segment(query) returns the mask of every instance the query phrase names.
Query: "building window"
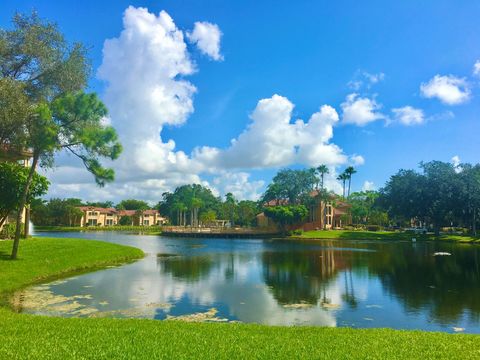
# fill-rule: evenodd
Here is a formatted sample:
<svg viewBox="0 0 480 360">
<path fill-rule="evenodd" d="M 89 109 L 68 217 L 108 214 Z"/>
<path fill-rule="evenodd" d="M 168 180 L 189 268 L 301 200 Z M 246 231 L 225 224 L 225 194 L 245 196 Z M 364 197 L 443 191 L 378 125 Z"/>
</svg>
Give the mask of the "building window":
<svg viewBox="0 0 480 360">
<path fill-rule="evenodd" d="M 143 225 L 148 226 L 149 224 L 149 220 L 144 220 L 143 223 Z"/>
<path fill-rule="evenodd" d="M 89 219 L 88 222 L 88 226 L 96 226 L 97 224 L 97 219 Z"/>
<path fill-rule="evenodd" d="M 109 226 L 113 225 L 113 219 L 106 219 L 106 225 Z"/>
</svg>

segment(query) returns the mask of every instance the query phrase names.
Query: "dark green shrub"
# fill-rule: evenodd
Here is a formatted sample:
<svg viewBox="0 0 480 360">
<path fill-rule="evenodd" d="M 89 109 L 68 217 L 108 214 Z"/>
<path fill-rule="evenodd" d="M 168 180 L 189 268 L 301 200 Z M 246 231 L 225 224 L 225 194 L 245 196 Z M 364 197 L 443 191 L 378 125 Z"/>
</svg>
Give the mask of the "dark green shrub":
<svg viewBox="0 0 480 360">
<path fill-rule="evenodd" d="M 377 231 L 381 230 L 381 227 L 378 225 L 367 225 L 366 227 L 367 231 Z"/>
<path fill-rule="evenodd" d="M 7 239 L 11 239 L 14 237 L 16 228 L 16 224 L 14 223 L 9 223 L 5 225 L 4 225 L 1 231 L 0 232 L 0 238 Z"/>
</svg>

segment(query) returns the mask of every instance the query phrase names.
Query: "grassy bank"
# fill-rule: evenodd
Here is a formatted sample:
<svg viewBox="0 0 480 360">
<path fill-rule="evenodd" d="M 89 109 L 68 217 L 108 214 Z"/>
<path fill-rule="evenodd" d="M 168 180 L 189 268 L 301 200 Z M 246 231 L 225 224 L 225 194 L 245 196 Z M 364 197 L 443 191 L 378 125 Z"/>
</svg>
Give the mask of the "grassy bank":
<svg viewBox="0 0 480 360">
<path fill-rule="evenodd" d="M 44 280 L 68 274 L 99 268 L 109 265 L 119 264 L 143 257 L 143 252 L 137 248 L 90 240 L 71 239 L 35 238 L 21 241 L 20 246 L 19 258 L 16 262 L 9 259 L 12 243 L 11 241 L 0 241 L 0 295 L 11 292 L 27 285 Z"/>
<path fill-rule="evenodd" d="M 144 232 L 153 233 L 161 233 L 162 227 L 160 226 L 120 226 L 90 226 L 86 227 L 74 226 L 71 227 L 67 226 L 35 226 L 35 231 L 48 232 L 66 232 L 89 231 L 126 231 L 139 232 L 146 233 Z"/>
<path fill-rule="evenodd" d="M 426 240 L 430 240 L 453 241 L 474 243 L 479 242 L 480 244 L 480 239 L 468 236 L 452 235 L 447 234 L 436 237 L 432 234 L 416 234 L 401 232 L 377 231 L 359 231 L 337 230 L 316 230 L 312 231 L 307 231 L 299 235 L 292 236 L 293 238 L 310 239 L 331 239 L 354 240 L 411 240 L 413 237 L 419 241 Z"/>
<path fill-rule="evenodd" d="M 162 322 L 150 320 L 94 319 L 68 319 L 16 314 L 5 308 L 0 308 L 0 359 L 91 359 L 204 358 L 237 359 L 250 358 L 275 358 L 279 359 L 306 358 L 336 359 L 343 358 L 383 358 L 394 359 L 417 358 L 428 359 L 451 358 L 472 359 L 480 357 L 480 337 L 475 335 L 434 333 L 383 329 L 362 330 L 309 327 L 272 327 L 248 324 L 196 324 L 176 322 Z M 6 256 L 11 246 L 11 242 L 0 242 L 0 292 L 5 293 L 45 279 L 125 261 L 142 256 L 141 250 L 93 241 L 66 239 L 36 239 L 22 242 L 19 261 L 8 260 Z"/>
<path fill-rule="evenodd" d="M 436 333 L 396 331 L 383 329 L 379 330 L 356 330 L 345 328 L 283 327 L 269 327 L 257 325 L 233 324 L 200 324 L 169 322 L 162 322 L 151 320 L 79 319 L 66 319 L 5 315 L 0 328 L 0 354 L 1 358 L 57 359 L 211 359 L 354 359 L 478 359 L 480 337 L 473 335 L 452 335 Z"/>
</svg>

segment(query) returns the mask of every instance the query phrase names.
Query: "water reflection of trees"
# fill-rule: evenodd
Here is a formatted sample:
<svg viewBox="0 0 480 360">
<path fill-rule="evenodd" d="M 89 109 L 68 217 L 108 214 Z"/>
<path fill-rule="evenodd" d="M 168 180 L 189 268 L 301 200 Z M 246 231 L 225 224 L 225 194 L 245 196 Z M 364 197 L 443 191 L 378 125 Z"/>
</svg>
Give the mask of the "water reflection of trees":
<svg viewBox="0 0 480 360">
<path fill-rule="evenodd" d="M 212 269 L 214 262 L 212 258 L 208 256 L 172 256 L 170 257 L 158 257 L 157 262 L 160 266 L 160 268 L 163 273 L 170 274 L 175 278 L 190 282 L 197 281 L 208 277 Z"/>
<path fill-rule="evenodd" d="M 299 251 L 286 251 L 282 252 L 268 251 L 263 253 L 263 274 L 266 285 L 269 286 L 274 297 L 279 304 L 291 304 L 304 303 L 315 304 L 320 300 L 325 303 L 330 302 L 326 289 L 331 281 L 335 279 L 339 271 L 350 267 L 351 252 L 326 249 L 321 250 Z"/>
<path fill-rule="evenodd" d="M 402 301 L 408 310 L 417 311 L 428 309 L 434 321 L 445 324 L 457 321 L 466 310 L 478 317 L 480 313 L 480 270 L 479 265 L 480 249 L 472 246 L 456 246 L 451 248 L 452 256 L 433 256 L 434 249 L 426 245 L 416 247 L 411 245 L 407 247 L 403 244 L 398 246 L 390 246 L 376 253 L 371 259 L 369 269 L 379 277 L 385 290 L 393 294 Z"/>
</svg>

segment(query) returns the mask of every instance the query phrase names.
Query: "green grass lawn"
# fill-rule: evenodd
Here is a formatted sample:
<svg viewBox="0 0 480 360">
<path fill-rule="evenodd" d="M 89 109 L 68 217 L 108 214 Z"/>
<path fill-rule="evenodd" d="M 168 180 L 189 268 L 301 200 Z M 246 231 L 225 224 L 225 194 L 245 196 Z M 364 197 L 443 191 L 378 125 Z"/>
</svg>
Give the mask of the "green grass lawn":
<svg viewBox="0 0 480 360">
<path fill-rule="evenodd" d="M 250 358 L 287 359 L 344 359 L 348 358 L 375 359 L 480 359 L 480 336 L 473 335 L 434 333 L 415 331 L 402 331 L 385 329 L 357 330 L 346 328 L 294 327 L 273 327 L 249 324 L 198 324 L 149 320 L 52 318 L 32 315 L 16 314 L 4 307 L 0 309 L 0 359 L 139 359 L 162 358 L 174 359 L 201 358 L 240 359 Z M 16 261 L 8 260 L 7 256 L 12 242 L 0 242 L 0 293 L 10 293 L 14 290 L 42 280 L 131 260 L 142 256 L 142 252 L 136 249 L 112 244 L 83 240 L 42 238 L 21 242 L 20 259 Z"/>
<path fill-rule="evenodd" d="M 360 231 L 338 230 L 315 230 L 313 231 L 308 231 L 304 232 L 300 235 L 292 236 L 293 238 L 314 239 L 334 239 L 357 240 L 410 240 L 415 237 L 418 241 L 425 240 L 439 240 L 448 241 L 471 242 L 480 242 L 480 239 L 468 236 L 452 235 L 442 235 L 439 237 L 435 237 L 434 234 L 415 234 L 402 232 L 380 231 Z"/>
</svg>

